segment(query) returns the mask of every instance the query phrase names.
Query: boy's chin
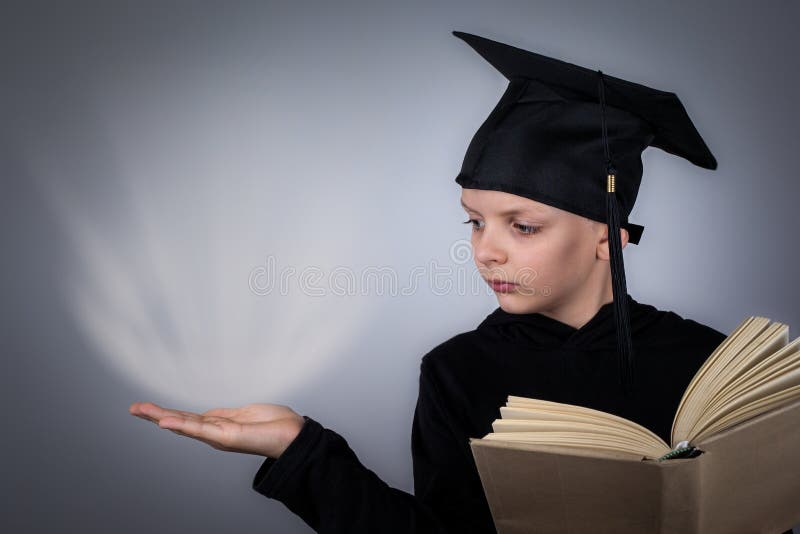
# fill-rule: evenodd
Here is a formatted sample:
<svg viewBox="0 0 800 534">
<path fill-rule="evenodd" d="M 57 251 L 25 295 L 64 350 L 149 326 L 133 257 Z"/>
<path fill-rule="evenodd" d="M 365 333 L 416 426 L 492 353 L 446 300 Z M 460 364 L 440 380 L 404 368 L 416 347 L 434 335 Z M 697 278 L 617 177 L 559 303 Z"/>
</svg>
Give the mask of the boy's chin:
<svg viewBox="0 0 800 534">
<path fill-rule="evenodd" d="M 527 296 L 514 293 L 496 293 L 499 305 L 505 312 L 514 314 L 531 313 L 539 312 L 543 304 L 541 296 Z"/>
</svg>

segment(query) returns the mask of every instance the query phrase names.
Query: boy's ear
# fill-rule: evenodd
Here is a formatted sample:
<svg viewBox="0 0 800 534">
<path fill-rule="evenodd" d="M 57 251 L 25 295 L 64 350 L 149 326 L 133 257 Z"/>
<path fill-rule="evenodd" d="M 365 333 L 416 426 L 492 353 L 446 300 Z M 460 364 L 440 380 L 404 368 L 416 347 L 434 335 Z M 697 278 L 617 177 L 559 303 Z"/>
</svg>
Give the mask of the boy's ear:
<svg viewBox="0 0 800 534">
<path fill-rule="evenodd" d="M 598 259 L 610 261 L 610 243 L 608 239 L 608 224 L 600 224 L 600 238 L 597 244 L 597 250 L 596 252 Z M 629 238 L 629 232 L 624 228 L 620 228 L 621 246 L 624 249 L 628 242 Z"/>
</svg>

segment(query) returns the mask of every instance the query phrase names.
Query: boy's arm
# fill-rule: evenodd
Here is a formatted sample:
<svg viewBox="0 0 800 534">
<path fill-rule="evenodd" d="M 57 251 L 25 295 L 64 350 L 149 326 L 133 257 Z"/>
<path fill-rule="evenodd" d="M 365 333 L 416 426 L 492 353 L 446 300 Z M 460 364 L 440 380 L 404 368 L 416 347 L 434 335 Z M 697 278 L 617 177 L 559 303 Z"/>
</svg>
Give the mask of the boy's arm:
<svg viewBox="0 0 800 534">
<path fill-rule="evenodd" d="M 307 416 L 299 434 L 278 459 L 266 458 L 254 478 L 253 489 L 263 495 L 280 501 L 319 533 L 459 533 L 495 533 L 494 527 L 468 444 L 468 437 L 457 431 L 447 418 L 433 378 L 427 372 L 423 361 L 420 376 L 420 389 L 413 422 L 411 443 L 414 474 L 415 495 L 390 487 L 373 472 L 362 465 L 343 437 Z"/>
</svg>

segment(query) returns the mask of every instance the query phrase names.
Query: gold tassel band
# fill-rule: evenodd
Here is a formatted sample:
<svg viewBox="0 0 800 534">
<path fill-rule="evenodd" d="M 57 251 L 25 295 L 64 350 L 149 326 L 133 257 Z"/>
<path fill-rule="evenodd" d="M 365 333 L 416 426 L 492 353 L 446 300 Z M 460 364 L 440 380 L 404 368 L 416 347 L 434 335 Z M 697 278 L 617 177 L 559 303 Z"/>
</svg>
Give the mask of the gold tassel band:
<svg viewBox="0 0 800 534">
<path fill-rule="evenodd" d="M 608 174 L 607 177 L 607 192 L 615 192 L 615 175 L 613 174 Z"/>
</svg>

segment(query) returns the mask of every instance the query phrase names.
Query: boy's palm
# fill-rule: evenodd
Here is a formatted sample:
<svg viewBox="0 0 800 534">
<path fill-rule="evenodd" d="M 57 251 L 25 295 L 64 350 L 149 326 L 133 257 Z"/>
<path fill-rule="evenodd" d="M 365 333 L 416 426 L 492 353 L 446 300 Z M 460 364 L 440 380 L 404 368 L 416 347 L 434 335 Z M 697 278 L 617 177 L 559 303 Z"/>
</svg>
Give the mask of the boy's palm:
<svg viewBox="0 0 800 534">
<path fill-rule="evenodd" d="M 150 402 L 132 403 L 128 411 L 133 415 L 152 422 L 165 429 L 204 442 L 218 450 L 260 455 L 276 458 L 284 451 L 299 432 L 304 422 L 304 418 L 286 406 L 274 404 L 251 404 L 237 408 L 218 408 L 209 410 L 201 414 L 178 410 L 164 408 Z"/>
</svg>

